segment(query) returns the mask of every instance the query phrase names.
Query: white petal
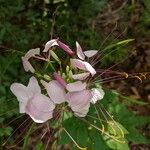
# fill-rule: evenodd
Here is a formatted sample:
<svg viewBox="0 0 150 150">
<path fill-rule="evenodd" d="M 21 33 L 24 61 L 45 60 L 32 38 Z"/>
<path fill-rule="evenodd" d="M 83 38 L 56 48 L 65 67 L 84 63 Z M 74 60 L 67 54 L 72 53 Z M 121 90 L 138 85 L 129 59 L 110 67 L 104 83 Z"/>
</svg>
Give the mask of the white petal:
<svg viewBox="0 0 150 150">
<path fill-rule="evenodd" d="M 88 90 L 82 90 L 84 91 L 77 92 L 73 92 L 67 93 L 66 98 L 68 101 L 68 103 L 72 110 L 74 111 L 76 115 L 82 117 L 80 116 L 84 117 L 87 113 L 89 109 L 90 104 L 90 100 L 92 96 L 90 91 Z"/>
<path fill-rule="evenodd" d="M 39 93 L 40 95 L 41 91 L 40 87 L 36 78 L 32 76 L 29 81 L 29 83 L 27 87 L 30 92 L 32 92 L 33 95 Z"/>
<path fill-rule="evenodd" d="M 95 104 L 97 101 L 103 99 L 105 93 L 104 92 L 101 88 L 93 88 L 92 90 L 92 94 L 91 103 Z"/>
<path fill-rule="evenodd" d="M 91 66 L 88 62 L 77 59 L 71 59 L 71 63 L 72 67 L 79 68 L 79 69 L 84 70 L 90 72 L 93 77 L 96 73 L 95 69 Z"/>
<path fill-rule="evenodd" d="M 29 59 L 34 56 L 37 55 L 41 54 L 40 53 L 40 48 L 34 48 L 36 49 L 32 49 L 27 52 L 24 57 L 27 59 Z"/>
<path fill-rule="evenodd" d="M 30 63 L 27 58 L 23 57 L 22 58 L 23 66 L 26 72 L 30 71 L 30 72 L 34 73 L 35 71 L 35 70 Z"/>
<path fill-rule="evenodd" d="M 93 77 L 96 73 L 96 70 L 87 62 L 85 62 L 85 64 L 87 71 L 89 71 Z"/>
<path fill-rule="evenodd" d="M 86 62 L 79 59 L 72 59 L 70 60 L 71 62 L 71 66 L 75 68 L 78 68 L 82 70 L 87 70 L 85 66 L 85 63 L 83 62 Z"/>
<path fill-rule="evenodd" d="M 77 41 L 76 42 L 77 54 L 78 57 L 83 60 L 85 59 L 85 56 L 83 52 L 81 47 Z"/>
<path fill-rule="evenodd" d="M 49 41 L 45 44 L 45 47 L 43 51 L 43 52 L 47 52 L 52 46 L 56 46 L 57 45 L 58 47 L 57 39 L 53 39 Z"/>
<path fill-rule="evenodd" d="M 86 83 L 82 83 L 81 81 L 75 81 L 77 82 L 67 84 L 66 89 L 70 92 L 75 92 L 84 90 L 86 87 L 87 86 Z"/>
<path fill-rule="evenodd" d="M 42 123 L 52 118 L 53 111 L 55 107 L 54 103 L 47 97 L 44 95 L 40 94 L 36 94 L 28 103 L 26 108 L 26 112 L 34 121 L 38 123 Z"/>
<path fill-rule="evenodd" d="M 78 109 L 74 109 L 74 112 L 75 116 L 81 117 L 85 117 L 87 114 L 89 110 L 90 104 L 89 102 L 87 105 L 83 107 Z"/>
<path fill-rule="evenodd" d="M 90 101 L 92 96 L 91 91 L 87 90 L 82 90 L 84 91 L 76 92 L 71 92 L 67 93 L 66 98 L 68 102 L 70 107 L 71 107 L 72 110 L 77 109 L 79 109 L 85 107 Z"/>
<path fill-rule="evenodd" d="M 88 58 L 92 57 L 98 53 L 98 51 L 96 50 L 87 50 L 89 51 L 84 51 L 84 53 Z"/>
<path fill-rule="evenodd" d="M 26 112 L 26 108 L 27 104 L 28 101 L 22 102 L 23 101 L 19 101 L 19 112 L 21 113 L 25 113 Z"/>
<path fill-rule="evenodd" d="M 76 80 L 84 80 L 91 74 L 87 72 L 84 73 L 76 74 L 72 75 L 72 78 Z"/>
<path fill-rule="evenodd" d="M 51 99 L 55 104 L 59 104 L 66 101 L 65 98 L 65 90 L 63 86 L 57 81 L 55 80 L 53 80 L 48 83 L 44 81 L 41 81 L 41 82 L 46 89 L 48 94 Z"/>
<path fill-rule="evenodd" d="M 23 101 L 21 102 L 25 101 L 28 101 L 29 97 L 30 99 L 29 94 L 27 88 L 27 87 L 19 83 L 13 83 L 10 88 L 13 94 L 17 97 L 18 101 Z"/>
</svg>

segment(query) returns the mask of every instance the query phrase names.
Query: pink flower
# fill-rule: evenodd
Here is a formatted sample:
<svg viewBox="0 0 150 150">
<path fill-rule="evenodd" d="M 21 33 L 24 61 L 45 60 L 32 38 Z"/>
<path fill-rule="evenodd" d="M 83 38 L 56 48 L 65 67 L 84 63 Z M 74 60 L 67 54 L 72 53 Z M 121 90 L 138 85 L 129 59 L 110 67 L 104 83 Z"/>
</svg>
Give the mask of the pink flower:
<svg viewBox="0 0 150 150">
<path fill-rule="evenodd" d="M 83 52 L 81 47 L 79 43 L 76 41 L 77 55 L 81 60 L 85 60 L 85 56 L 89 58 L 92 57 L 98 53 L 98 51 L 96 50 L 88 50 Z"/>
<path fill-rule="evenodd" d="M 55 107 L 54 103 L 52 102 L 50 98 L 42 94 L 41 95 L 41 90 L 39 85 L 38 82 L 35 77 L 31 77 L 29 82 L 28 86 L 25 86 L 19 83 L 13 83 L 10 88 L 12 92 L 17 98 L 19 102 L 20 112 L 21 113 L 26 113 L 37 123 L 42 123 L 52 118 L 53 111 Z"/>
<path fill-rule="evenodd" d="M 68 104 L 74 112 L 75 115 L 80 117 L 84 117 L 88 113 L 90 105 L 90 102 L 92 95 L 90 90 L 86 90 L 86 83 L 82 83 L 81 81 L 73 82 L 75 83 L 70 83 L 66 85 L 66 88 L 59 83 L 59 81 L 55 80 L 53 80 L 48 83 L 44 81 L 41 81 L 41 82 L 44 86 L 46 89 L 49 96 L 53 101 L 55 104 L 59 104 L 64 102 L 68 102 Z M 66 94 L 66 90 L 68 91 Z"/>
<path fill-rule="evenodd" d="M 57 80 L 53 80 L 48 83 L 42 80 L 41 81 L 42 85 L 44 86 L 48 94 L 52 101 L 56 104 L 60 104 L 66 101 L 65 94 L 66 94 L 65 89 Z"/>
<path fill-rule="evenodd" d="M 74 79 L 83 80 L 87 78 L 89 76 L 89 72 L 93 77 L 96 73 L 96 72 L 94 68 L 87 62 L 85 60 L 86 57 L 90 58 L 91 57 L 95 55 L 98 51 L 96 50 L 90 50 L 83 52 L 81 47 L 78 42 L 76 42 L 76 46 L 77 48 L 76 53 L 77 51 L 77 57 L 78 55 L 79 59 L 71 59 L 71 65 L 76 68 L 86 71 L 87 71 L 87 72 L 79 74 L 76 74 L 71 77 Z"/>
<path fill-rule="evenodd" d="M 66 88 L 67 88 L 68 92 L 66 95 L 66 97 L 68 104 L 74 112 L 75 115 L 81 117 L 85 117 L 87 114 L 89 110 L 91 97 L 92 97 L 91 91 L 86 89 L 86 83 L 82 83 L 81 81 L 76 81 L 78 82 L 70 83 L 68 84 Z"/>
<path fill-rule="evenodd" d="M 71 65 L 76 68 L 89 72 L 93 77 L 96 73 L 95 69 L 91 66 L 88 62 L 77 59 L 71 59 Z"/>
<path fill-rule="evenodd" d="M 22 57 L 23 66 L 26 72 L 31 71 L 33 74 L 35 71 L 35 70 L 32 66 L 29 61 L 29 59 L 35 56 L 35 55 L 39 55 L 40 53 L 40 49 L 38 48 L 34 49 L 32 49 L 27 52 L 24 57 Z"/>
<path fill-rule="evenodd" d="M 45 47 L 43 51 L 43 52 L 47 52 L 52 46 L 59 46 L 57 42 L 57 39 L 53 39 L 49 41 L 45 44 Z"/>
<path fill-rule="evenodd" d="M 66 89 L 70 92 L 74 92 L 81 91 L 87 88 L 85 87 L 87 86 L 86 83 L 82 83 L 81 81 L 75 81 L 77 82 L 67 84 Z"/>
<path fill-rule="evenodd" d="M 76 80 L 84 80 L 91 74 L 88 72 L 83 72 L 85 73 L 81 73 L 72 75 L 72 78 Z"/>
<path fill-rule="evenodd" d="M 69 46 L 63 43 L 57 39 L 53 39 L 49 41 L 45 44 L 45 47 L 43 51 L 44 52 L 48 52 L 46 51 L 51 50 L 49 49 L 53 46 L 58 46 L 62 49 L 67 53 L 70 55 L 73 55 L 74 53 L 70 48 Z"/>
</svg>

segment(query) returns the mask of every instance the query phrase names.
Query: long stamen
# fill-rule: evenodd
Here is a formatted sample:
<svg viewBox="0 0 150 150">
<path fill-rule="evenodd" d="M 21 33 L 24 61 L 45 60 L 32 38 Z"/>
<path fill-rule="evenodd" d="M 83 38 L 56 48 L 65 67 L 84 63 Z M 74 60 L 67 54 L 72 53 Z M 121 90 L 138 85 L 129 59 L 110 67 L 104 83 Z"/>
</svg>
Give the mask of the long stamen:
<svg viewBox="0 0 150 150">
<path fill-rule="evenodd" d="M 91 63 L 94 64 L 96 65 L 100 60 L 99 59 L 102 54 L 106 51 L 105 47 L 103 50 L 101 50 L 99 57 L 97 59 L 93 59 L 95 60 Z M 126 29 L 121 33 L 120 32 L 119 36 L 116 36 L 118 37 L 114 39 L 110 44 L 110 45 L 123 34 L 126 30 Z M 99 61 L 98 62 L 98 60 L 99 60 Z M 97 63 L 96 64 L 96 62 L 97 62 Z"/>
<path fill-rule="evenodd" d="M 33 122 L 31 122 L 27 125 L 26 126 L 22 132 L 19 136 L 20 137 L 16 137 L 18 138 L 13 142 L 16 143 L 16 144 L 8 146 L 5 147 L 8 149 L 10 149 L 15 147 L 21 143 L 24 139 L 24 137 L 19 141 L 17 143 L 16 142 L 21 136 L 22 138 L 22 135 L 31 124 Z M 5 146 L 5 145 L 4 144 L 4 146 Z"/>
<path fill-rule="evenodd" d="M 8 141 L 12 136 L 13 135 L 16 133 L 19 128 L 27 122 L 30 118 L 28 117 L 23 123 L 22 122 L 20 126 L 19 124 L 19 127 L 15 130 L 14 131 L 6 140 L 2 145 L 3 146 L 5 146 Z"/>
<path fill-rule="evenodd" d="M 113 65 L 107 69 L 105 70 L 99 75 L 95 78 L 93 79 L 95 80 L 99 77 L 100 77 L 105 73 L 111 69 L 112 69 L 117 66 L 117 65 L 122 63 L 126 60 L 133 55 L 134 55 L 135 52 L 132 52 L 132 53 L 120 62 L 117 63 Z M 98 72 L 98 71 L 97 70 L 97 72 Z"/>
</svg>

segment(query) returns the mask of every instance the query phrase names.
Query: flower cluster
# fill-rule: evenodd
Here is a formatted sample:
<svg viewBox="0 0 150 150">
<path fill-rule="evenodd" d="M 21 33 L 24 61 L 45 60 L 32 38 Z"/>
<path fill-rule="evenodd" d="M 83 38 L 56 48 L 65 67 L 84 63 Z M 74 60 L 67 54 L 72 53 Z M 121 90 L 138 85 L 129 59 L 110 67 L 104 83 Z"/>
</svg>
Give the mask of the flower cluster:
<svg viewBox="0 0 150 150">
<path fill-rule="evenodd" d="M 44 78 L 40 80 L 40 84 L 38 83 L 37 79 L 33 76 L 30 78 L 28 86 L 25 86 L 19 83 L 13 83 L 10 88 L 13 93 L 17 98 L 19 102 L 20 113 L 25 113 L 29 115 L 34 121 L 38 123 L 42 123 L 52 118 L 53 118 L 53 114 L 55 109 L 57 109 L 57 105 L 65 104 L 74 114 L 75 116 L 80 117 L 85 117 L 89 111 L 90 103 L 95 104 L 97 101 L 102 99 L 104 95 L 104 91 L 102 90 L 101 86 L 94 87 L 89 85 L 88 81 L 96 75 L 96 71 L 91 64 L 87 61 L 97 54 L 98 52 L 97 50 L 93 50 L 83 51 L 81 47 L 77 41 L 76 44 L 76 53 L 67 45 L 63 43 L 58 39 L 52 39 L 45 44 L 45 47 L 42 53 L 47 54 L 46 58 L 42 56 L 39 48 L 29 50 L 22 59 L 23 65 L 26 72 L 30 72 L 36 75 L 36 72 L 34 68 L 30 63 L 30 59 L 33 58 L 39 59 L 50 63 L 52 68 L 54 68 L 51 62 L 52 58 L 60 65 L 60 69 L 56 68 L 55 71 L 51 72 L 48 76 L 50 80 Z M 62 49 L 64 51 L 69 55 L 69 60 L 68 64 L 65 64 L 65 72 L 62 66 L 62 61 L 57 55 L 55 51 L 56 48 Z M 46 93 L 42 93 L 40 85 L 44 88 Z"/>
</svg>

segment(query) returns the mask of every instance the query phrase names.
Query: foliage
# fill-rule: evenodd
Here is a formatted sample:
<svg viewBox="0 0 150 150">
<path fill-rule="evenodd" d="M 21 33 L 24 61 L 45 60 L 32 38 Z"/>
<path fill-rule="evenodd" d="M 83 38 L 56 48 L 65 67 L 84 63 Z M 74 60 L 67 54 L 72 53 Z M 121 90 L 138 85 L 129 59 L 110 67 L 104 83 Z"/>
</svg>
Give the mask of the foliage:
<svg viewBox="0 0 150 150">
<path fill-rule="evenodd" d="M 150 122 L 150 118 L 146 117 L 137 116 L 134 112 L 129 111 L 125 105 L 119 102 L 118 94 L 115 93 L 117 92 L 110 91 L 106 91 L 105 96 L 101 103 L 103 103 L 97 107 L 102 107 L 102 105 L 112 114 L 115 120 L 117 120 L 118 124 L 125 134 L 125 143 L 120 143 L 116 141 L 111 138 L 109 138 L 104 134 L 103 134 L 88 124 L 86 124 L 79 119 L 72 117 L 64 121 L 63 125 L 70 134 L 81 147 L 87 147 L 87 149 L 96 150 L 98 149 L 96 148 L 100 148 L 103 150 L 107 150 L 111 149 L 118 150 L 129 150 L 128 144 L 129 140 L 131 143 L 131 141 L 135 143 L 148 143 L 149 141 L 146 137 L 141 134 L 138 129 L 142 127 L 144 125 L 149 123 Z M 70 142 L 71 143 L 72 141 L 65 132 L 62 132 L 60 144 L 66 144 Z M 109 129 L 109 124 L 107 124 L 109 133 L 110 132 L 114 132 L 113 131 L 111 127 Z M 92 108 L 92 110 L 89 114 L 94 117 L 94 112 L 95 112 Z M 118 135 L 120 131 L 114 128 Z M 141 120 L 140 124 L 139 120 Z"/>
<path fill-rule="evenodd" d="M 141 17 L 142 23 L 146 26 L 144 27 L 148 28 L 150 24 L 150 16 L 149 18 L 150 10 L 150 1 L 146 0 L 144 2 L 145 8 L 143 14 L 142 15 L 142 19 Z"/>
</svg>

